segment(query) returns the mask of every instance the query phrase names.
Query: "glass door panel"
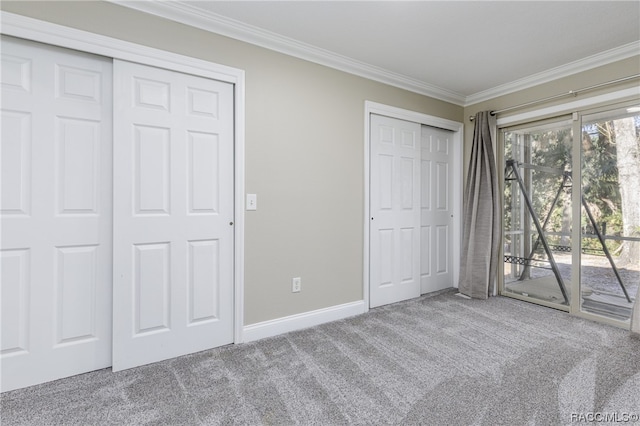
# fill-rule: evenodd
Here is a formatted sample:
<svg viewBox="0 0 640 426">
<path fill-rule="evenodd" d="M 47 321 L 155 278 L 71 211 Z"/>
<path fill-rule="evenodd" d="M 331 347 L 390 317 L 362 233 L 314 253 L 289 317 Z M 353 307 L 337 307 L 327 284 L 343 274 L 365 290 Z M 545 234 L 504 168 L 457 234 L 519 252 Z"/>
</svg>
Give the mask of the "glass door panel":
<svg viewBox="0 0 640 426">
<path fill-rule="evenodd" d="M 582 194 L 581 218 L 580 305 L 581 311 L 617 320 L 628 320 L 640 279 L 640 115 L 637 110 L 621 110 L 583 117 L 581 142 Z"/>
<path fill-rule="evenodd" d="M 505 130 L 503 134 L 504 150 L 504 207 L 503 230 L 504 272 L 503 294 L 541 301 L 545 304 L 568 306 L 570 301 L 572 260 L 571 247 L 572 208 L 571 203 L 571 171 L 572 129 L 571 121 L 563 121 L 515 130 Z"/>
</svg>

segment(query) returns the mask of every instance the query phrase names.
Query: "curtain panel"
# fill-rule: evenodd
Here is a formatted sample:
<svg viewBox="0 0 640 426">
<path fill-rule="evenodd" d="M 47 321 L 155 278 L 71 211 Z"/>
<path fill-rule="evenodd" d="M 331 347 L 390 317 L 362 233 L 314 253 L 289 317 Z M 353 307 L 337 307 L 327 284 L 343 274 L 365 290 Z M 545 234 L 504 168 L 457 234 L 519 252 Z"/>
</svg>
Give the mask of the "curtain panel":
<svg viewBox="0 0 640 426">
<path fill-rule="evenodd" d="M 495 159 L 493 147 L 495 143 L 496 119 L 487 111 L 476 113 L 472 149 L 465 189 L 464 202 L 463 233 L 459 292 L 471 298 L 486 299 L 495 294 L 495 282 L 498 260 L 500 237 L 500 217 L 498 185 Z"/>
</svg>

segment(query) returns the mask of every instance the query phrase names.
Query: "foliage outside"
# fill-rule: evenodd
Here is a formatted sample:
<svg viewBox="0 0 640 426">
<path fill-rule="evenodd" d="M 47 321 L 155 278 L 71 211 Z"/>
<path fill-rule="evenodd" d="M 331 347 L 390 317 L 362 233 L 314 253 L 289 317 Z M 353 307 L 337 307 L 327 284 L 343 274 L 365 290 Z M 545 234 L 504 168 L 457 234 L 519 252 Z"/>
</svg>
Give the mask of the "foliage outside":
<svg viewBox="0 0 640 426">
<path fill-rule="evenodd" d="M 581 135 L 582 193 L 600 231 L 604 236 L 623 237 L 640 237 L 640 115 L 588 123 L 583 126 Z M 571 172 L 572 156 L 572 132 L 570 126 L 505 133 L 504 143 L 505 160 L 513 159 L 521 163 L 547 168 L 543 171 L 524 167 L 519 169 L 526 186 L 535 211 L 542 224 L 549 214 L 549 220 L 545 230 L 549 244 L 564 247 L 570 246 L 571 220 L 571 192 L 577 184 L 568 179 L 567 186 L 562 187 L 563 172 Z M 513 181 L 505 183 L 504 200 L 505 253 L 510 252 L 513 256 L 519 245 L 531 246 L 535 241 L 537 235 L 517 185 Z M 606 238 L 607 249 L 617 258 L 616 263 L 640 265 L 640 243 Z M 601 243 L 595 236 L 595 230 L 583 207 L 580 222 L 583 252 L 603 256 Z M 517 233 L 527 228 L 531 229 L 531 240 L 527 242 L 520 240 L 529 233 Z M 545 257 L 540 246 L 536 258 Z M 528 256 L 528 252 L 515 255 Z"/>
</svg>

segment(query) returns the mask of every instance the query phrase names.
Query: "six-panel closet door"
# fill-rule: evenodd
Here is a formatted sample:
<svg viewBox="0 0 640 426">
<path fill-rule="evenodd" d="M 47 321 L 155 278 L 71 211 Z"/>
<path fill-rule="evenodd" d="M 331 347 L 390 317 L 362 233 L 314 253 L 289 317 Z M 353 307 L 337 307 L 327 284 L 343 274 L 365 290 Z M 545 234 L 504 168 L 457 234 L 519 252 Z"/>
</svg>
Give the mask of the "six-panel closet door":
<svg viewBox="0 0 640 426">
<path fill-rule="evenodd" d="M 111 366 L 118 370 L 219 346 L 233 341 L 234 190 L 234 105 L 232 84 L 2 36 L 2 121 L 0 218 L 1 222 L 1 392 L 28 386 Z"/>
<path fill-rule="evenodd" d="M 138 64 L 114 60 L 114 90 L 115 96 L 114 159 L 116 170 L 114 178 L 114 347 L 113 370 L 119 370 L 220 346 L 233 342 L 233 216 L 233 88 L 231 84 Z"/>
<path fill-rule="evenodd" d="M 421 132 L 421 180 L 420 184 L 421 198 L 421 263 L 421 293 L 424 294 L 452 287 L 453 283 L 452 257 L 453 249 L 453 217 L 454 213 L 453 202 L 453 145 L 451 131 L 423 125 Z"/>
<path fill-rule="evenodd" d="M 112 92 L 112 63 L 109 59 L 25 41 L 2 37 L 2 103 L 1 248 L 2 315 L 1 322 L 1 390 L 5 391 L 111 366 L 112 234 Z"/>
<path fill-rule="evenodd" d="M 396 118 L 374 114 L 370 115 L 370 167 L 369 274 L 370 308 L 408 299 L 453 286 L 453 187 L 453 132 Z"/>
<path fill-rule="evenodd" d="M 370 307 L 375 307 L 420 296 L 420 227 L 421 223 L 420 184 L 420 124 L 379 115 L 372 114 L 370 124 L 370 152 L 371 158 L 370 189 Z"/>
</svg>

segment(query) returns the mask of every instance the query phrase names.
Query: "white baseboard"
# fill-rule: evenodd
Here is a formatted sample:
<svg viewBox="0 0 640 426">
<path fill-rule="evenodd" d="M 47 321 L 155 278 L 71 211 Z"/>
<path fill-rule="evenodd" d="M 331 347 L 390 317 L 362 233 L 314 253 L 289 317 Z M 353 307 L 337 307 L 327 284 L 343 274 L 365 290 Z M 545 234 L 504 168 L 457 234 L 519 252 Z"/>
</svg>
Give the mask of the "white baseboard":
<svg viewBox="0 0 640 426">
<path fill-rule="evenodd" d="M 248 342 L 257 340 L 326 323 L 361 314 L 366 312 L 364 301 L 362 300 L 312 311 L 271 320 L 249 325 L 243 328 L 243 341 Z"/>
</svg>

